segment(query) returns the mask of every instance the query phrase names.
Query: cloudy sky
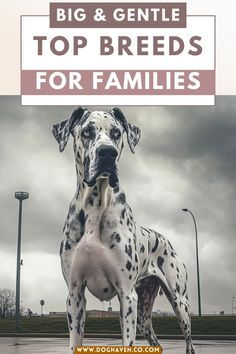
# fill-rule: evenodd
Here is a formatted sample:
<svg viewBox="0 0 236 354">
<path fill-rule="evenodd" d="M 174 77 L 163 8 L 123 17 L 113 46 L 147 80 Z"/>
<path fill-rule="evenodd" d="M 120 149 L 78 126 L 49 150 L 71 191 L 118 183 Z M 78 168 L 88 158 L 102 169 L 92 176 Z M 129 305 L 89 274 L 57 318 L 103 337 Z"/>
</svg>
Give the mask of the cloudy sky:
<svg viewBox="0 0 236 354">
<path fill-rule="evenodd" d="M 191 209 L 197 220 L 199 232 L 199 245 L 203 312 L 212 313 L 222 311 L 231 312 L 231 304 L 232 296 L 236 295 L 235 271 L 236 267 L 236 240 L 235 236 L 236 224 L 236 97 L 219 96 L 215 107 L 121 107 L 129 120 L 139 126 L 142 131 L 142 137 L 133 156 L 126 145 L 120 164 L 120 180 L 137 221 L 145 226 L 153 228 L 165 235 L 172 243 L 187 266 L 189 274 L 189 291 L 192 311 L 197 312 L 195 245 L 193 223 L 190 215 L 181 211 L 184 206 Z M 36 312 L 40 311 L 39 299 L 45 299 L 45 311 L 64 311 L 67 291 L 60 269 L 58 250 L 67 209 L 75 188 L 75 172 L 71 142 L 62 155 L 58 151 L 58 146 L 51 133 L 52 125 L 70 116 L 73 107 L 21 107 L 19 97 L 9 96 L 0 96 L 0 130 L 1 134 L 0 147 L 0 219 L 0 288 L 15 288 L 16 250 L 18 203 L 14 197 L 14 191 L 23 190 L 30 192 L 30 199 L 24 202 L 24 211 L 22 245 L 22 257 L 23 261 L 21 285 L 22 305 Z M 88 294 L 88 309 L 103 309 L 103 304 Z M 163 296 L 155 302 L 155 309 L 170 310 L 170 306 Z M 113 308 L 118 309 L 118 301 L 112 300 Z"/>
</svg>

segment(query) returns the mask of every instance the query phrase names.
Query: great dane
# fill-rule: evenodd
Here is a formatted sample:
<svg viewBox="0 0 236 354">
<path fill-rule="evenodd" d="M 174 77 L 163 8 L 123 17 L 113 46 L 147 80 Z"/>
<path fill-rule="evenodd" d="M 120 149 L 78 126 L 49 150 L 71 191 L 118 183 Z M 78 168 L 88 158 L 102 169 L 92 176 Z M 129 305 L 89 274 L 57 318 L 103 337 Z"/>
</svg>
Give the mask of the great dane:
<svg viewBox="0 0 236 354">
<path fill-rule="evenodd" d="M 95 111 L 91 112 L 79 106 L 72 114 L 70 118 L 53 126 L 53 133 L 59 144 L 59 151 L 63 151 L 71 134 L 75 143 L 73 143 L 77 175 L 77 187 L 70 205 L 64 228 L 64 237 L 60 246 L 60 251 L 62 270 L 69 292 L 67 303 L 67 315 L 70 334 L 70 354 L 74 351 L 75 346 L 81 346 L 83 342 L 86 311 L 85 287 L 101 301 L 108 301 L 117 295 L 120 303 L 120 321 L 122 332 L 122 342 L 125 347 L 135 345 L 136 325 L 152 347 L 160 344 L 152 328 L 152 310 L 154 302 L 159 290 L 165 293 L 178 319 L 186 341 L 186 353 L 191 354 L 195 353 L 191 338 L 191 328 L 187 290 L 187 274 L 185 266 L 178 257 L 170 242 L 156 231 L 140 226 L 135 222 L 131 208 L 127 203 L 125 194 L 119 183 L 118 172 L 118 163 L 123 147 L 123 135 L 126 134 L 129 147 L 133 153 L 136 145 L 140 138 L 140 129 L 128 123 L 125 116 L 119 108 L 113 108 L 109 112 L 101 111 Z"/>
</svg>

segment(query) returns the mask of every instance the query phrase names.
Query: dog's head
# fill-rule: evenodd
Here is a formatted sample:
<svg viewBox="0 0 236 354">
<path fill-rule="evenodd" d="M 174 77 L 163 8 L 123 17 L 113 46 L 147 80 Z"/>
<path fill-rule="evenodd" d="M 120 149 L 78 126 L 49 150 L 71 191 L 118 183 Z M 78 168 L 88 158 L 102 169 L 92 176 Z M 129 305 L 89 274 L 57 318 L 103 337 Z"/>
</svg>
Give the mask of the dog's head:
<svg viewBox="0 0 236 354">
<path fill-rule="evenodd" d="M 108 178 L 111 187 L 115 187 L 118 183 L 117 166 L 118 161 L 123 148 L 123 134 L 127 133 L 127 139 L 130 149 L 134 154 L 134 149 L 140 138 L 140 129 L 128 123 L 124 115 L 120 109 L 115 107 L 108 112 L 100 111 L 95 111 L 91 112 L 79 106 L 72 114 L 70 118 L 53 126 L 53 134 L 59 144 L 59 149 L 61 152 L 64 150 L 70 135 L 74 137 L 74 149 L 76 161 L 80 166 L 80 170 L 85 182 L 88 186 L 92 187 L 98 178 Z"/>
</svg>

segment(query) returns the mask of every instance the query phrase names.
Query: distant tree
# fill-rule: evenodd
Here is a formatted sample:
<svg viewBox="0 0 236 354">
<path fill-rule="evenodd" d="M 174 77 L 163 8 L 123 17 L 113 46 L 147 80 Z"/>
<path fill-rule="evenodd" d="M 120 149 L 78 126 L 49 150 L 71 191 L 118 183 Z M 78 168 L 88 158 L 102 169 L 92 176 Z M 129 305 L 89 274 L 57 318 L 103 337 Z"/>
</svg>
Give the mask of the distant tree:
<svg viewBox="0 0 236 354">
<path fill-rule="evenodd" d="M 0 289 L 0 317 L 2 318 L 6 318 L 6 317 L 11 315 L 15 309 L 15 294 L 13 290 L 7 289 Z"/>
<path fill-rule="evenodd" d="M 31 309 L 29 307 L 27 310 L 27 315 L 28 317 L 32 317 L 33 313 Z"/>
</svg>

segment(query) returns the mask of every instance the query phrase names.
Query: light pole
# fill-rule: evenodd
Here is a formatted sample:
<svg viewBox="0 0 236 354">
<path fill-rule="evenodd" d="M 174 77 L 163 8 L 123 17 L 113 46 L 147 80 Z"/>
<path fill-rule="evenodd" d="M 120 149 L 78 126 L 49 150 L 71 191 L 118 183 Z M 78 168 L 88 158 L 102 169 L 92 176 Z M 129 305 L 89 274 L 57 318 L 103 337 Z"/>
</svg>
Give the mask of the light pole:
<svg viewBox="0 0 236 354">
<path fill-rule="evenodd" d="M 183 209 L 181 209 L 185 212 L 189 212 L 191 214 L 194 224 L 196 240 L 196 255 L 197 271 L 197 275 L 198 293 L 198 311 L 200 317 L 202 315 L 201 310 L 201 300 L 200 283 L 200 279 L 199 264 L 198 247 L 198 239 L 197 226 L 195 218 L 193 214 L 190 209 L 185 208 Z"/>
<path fill-rule="evenodd" d="M 232 315 L 234 314 L 234 310 L 235 306 L 234 308 L 234 302 L 235 296 L 233 296 L 232 299 Z"/>
<path fill-rule="evenodd" d="M 41 311 L 41 316 L 43 316 L 43 307 L 45 303 L 46 302 L 42 299 L 41 301 L 40 299 Z"/>
<path fill-rule="evenodd" d="M 111 312 L 112 310 L 111 300 L 110 299 L 109 304 L 108 311 Z"/>
<path fill-rule="evenodd" d="M 18 231 L 17 252 L 17 259 L 16 280 L 16 327 L 17 331 L 19 329 L 20 319 L 20 277 L 21 257 L 21 238 L 22 218 L 22 208 L 23 200 L 24 200 L 29 198 L 29 193 L 20 191 L 15 193 L 15 198 L 19 200 L 19 210 L 18 227 Z"/>
</svg>

